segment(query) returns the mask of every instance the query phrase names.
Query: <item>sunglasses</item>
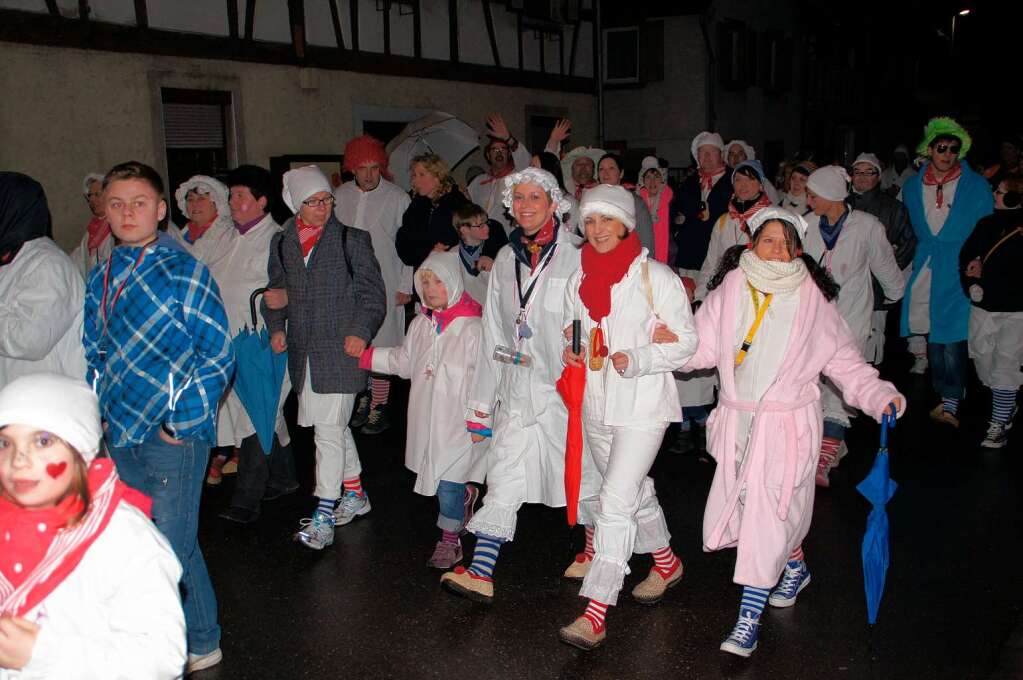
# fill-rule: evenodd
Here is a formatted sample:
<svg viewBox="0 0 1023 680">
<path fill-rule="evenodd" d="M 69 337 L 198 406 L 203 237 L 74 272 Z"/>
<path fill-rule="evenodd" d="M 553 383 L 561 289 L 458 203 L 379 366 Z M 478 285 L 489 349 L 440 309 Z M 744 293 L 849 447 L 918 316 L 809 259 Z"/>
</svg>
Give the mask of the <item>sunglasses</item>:
<svg viewBox="0 0 1023 680">
<path fill-rule="evenodd" d="M 961 145 L 940 143 L 934 146 L 935 151 L 939 154 L 943 154 L 947 152 L 953 155 L 958 155 L 961 149 Z"/>
</svg>

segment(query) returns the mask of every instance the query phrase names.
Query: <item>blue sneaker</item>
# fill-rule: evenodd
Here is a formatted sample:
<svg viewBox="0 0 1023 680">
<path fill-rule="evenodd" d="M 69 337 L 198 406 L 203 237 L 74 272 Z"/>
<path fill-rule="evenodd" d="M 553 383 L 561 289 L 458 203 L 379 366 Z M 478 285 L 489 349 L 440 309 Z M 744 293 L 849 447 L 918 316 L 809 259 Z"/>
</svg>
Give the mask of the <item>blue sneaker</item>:
<svg viewBox="0 0 1023 680">
<path fill-rule="evenodd" d="M 327 513 L 317 511 L 309 518 L 300 520 L 300 529 L 294 536 L 294 540 L 313 550 L 322 550 L 332 544 L 334 539 L 334 521 L 332 515 Z"/>
<path fill-rule="evenodd" d="M 793 606 L 796 602 L 798 593 L 807 586 L 812 578 L 805 561 L 789 561 L 786 566 L 780 581 L 768 599 L 769 604 L 775 607 L 784 608 Z"/>
<path fill-rule="evenodd" d="M 728 637 L 720 646 L 720 650 L 743 657 L 749 657 L 757 647 L 760 622 L 760 617 L 747 610 L 742 610 L 735 626 Z"/>
</svg>

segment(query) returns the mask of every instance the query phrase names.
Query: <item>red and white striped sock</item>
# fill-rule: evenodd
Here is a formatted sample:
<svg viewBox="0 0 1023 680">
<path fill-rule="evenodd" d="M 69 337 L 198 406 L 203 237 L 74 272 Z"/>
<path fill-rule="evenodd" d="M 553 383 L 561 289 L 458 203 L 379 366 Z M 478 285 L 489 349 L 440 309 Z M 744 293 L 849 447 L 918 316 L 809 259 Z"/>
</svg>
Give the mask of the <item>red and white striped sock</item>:
<svg viewBox="0 0 1023 680">
<path fill-rule="evenodd" d="M 356 493 L 356 495 L 361 497 L 365 494 L 361 484 L 361 479 L 359 476 L 349 479 L 343 480 L 343 490 L 347 492 L 351 491 Z"/>
<path fill-rule="evenodd" d="M 804 553 L 801 545 L 795 548 L 789 556 L 788 561 L 805 561 Z"/>
<path fill-rule="evenodd" d="M 660 574 L 662 578 L 666 579 L 675 573 L 676 569 L 681 568 L 681 561 L 673 552 L 669 545 L 658 550 L 653 553 L 654 563 L 653 569 Z"/>
<path fill-rule="evenodd" d="M 390 380 L 373 377 L 371 380 L 371 408 L 381 405 L 386 405 L 388 401 L 390 384 Z"/>
<path fill-rule="evenodd" d="M 460 545 L 459 536 L 458 532 L 454 532 L 446 530 L 442 530 L 441 542 L 448 544 L 455 545 Z"/>
<path fill-rule="evenodd" d="M 590 599 L 582 617 L 587 619 L 591 624 L 594 633 L 601 633 L 605 628 L 605 619 L 608 606 L 593 599 Z"/>
<path fill-rule="evenodd" d="M 584 526 L 585 540 L 584 553 L 588 558 L 592 560 L 595 554 L 594 543 L 594 535 L 595 529 L 591 526 Z"/>
<path fill-rule="evenodd" d="M 839 447 L 841 443 L 839 439 L 825 435 L 822 439 L 821 449 L 819 462 L 819 466 L 826 465 L 832 467 L 837 456 Z"/>
</svg>

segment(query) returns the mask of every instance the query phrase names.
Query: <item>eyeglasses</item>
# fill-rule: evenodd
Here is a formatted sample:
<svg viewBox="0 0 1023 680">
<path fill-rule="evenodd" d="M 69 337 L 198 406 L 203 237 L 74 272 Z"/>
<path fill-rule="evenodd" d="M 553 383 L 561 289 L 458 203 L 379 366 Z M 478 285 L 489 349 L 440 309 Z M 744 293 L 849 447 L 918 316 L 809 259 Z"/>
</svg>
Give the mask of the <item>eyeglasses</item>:
<svg viewBox="0 0 1023 680">
<path fill-rule="evenodd" d="M 460 222 L 458 225 L 459 228 L 483 229 L 489 226 L 487 222 L 478 223 L 470 222 Z"/>
<path fill-rule="evenodd" d="M 940 143 L 934 146 L 935 151 L 939 154 L 943 154 L 947 152 L 953 155 L 958 155 L 961 149 L 961 145 L 957 145 Z"/>
<path fill-rule="evenodd" d="M 870 171 L 853 171 L 853 177 L 869 177 L 876 176 L 879 174 L 875 169 Z"/>
<path fill-rule="evenodd" d="M 330 206 L 334 204 L 334 197 L 327 197 L 320 199 L 308 199 L 302 202 L 304 206 L 312 208 L 318 208 L 324 206 Z"/>
</svg>

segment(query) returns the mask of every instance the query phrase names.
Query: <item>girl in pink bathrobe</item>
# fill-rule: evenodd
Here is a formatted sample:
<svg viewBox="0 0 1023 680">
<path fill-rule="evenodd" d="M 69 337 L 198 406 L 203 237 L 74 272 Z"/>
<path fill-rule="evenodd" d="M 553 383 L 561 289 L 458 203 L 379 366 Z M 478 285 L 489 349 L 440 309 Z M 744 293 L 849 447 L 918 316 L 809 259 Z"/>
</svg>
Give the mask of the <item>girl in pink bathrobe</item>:
<svg viewBox="0 0 1023 680">
<path fill-rule="evenodd" d="M 811 522 L 815 488 L 814 478 L 822 435 L 820 376 L 825 375 L 840 388 L 846 402 L 879 420 L 886 408 L 902 413 L 906 400 L 863 359 L 852 335 L 833 302 L 839 287 L 811 258 L 802 255 L 802 239 L 808 227 L 802 217 L 781 208 L 766 208 L 749 221 L 753 243 L 730 248 L 708 287 L 710 292 L 695 317 L 700 347 L 682 370 L 717 367 L 720 377 L 719 403 L 707 423 L 708 449 L 718 463 L 706 506 L 703 531 L 704 551 L 737 548 L 734 581 L 744 587 L 738 622 L 720 649 L 747 657 L 756 649 L 760 618 L 766 603 L 788 608 L 811 579 L 801 547 Z"/>
</svg>

